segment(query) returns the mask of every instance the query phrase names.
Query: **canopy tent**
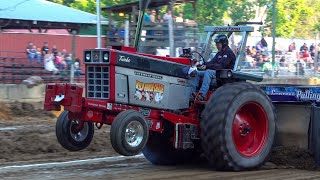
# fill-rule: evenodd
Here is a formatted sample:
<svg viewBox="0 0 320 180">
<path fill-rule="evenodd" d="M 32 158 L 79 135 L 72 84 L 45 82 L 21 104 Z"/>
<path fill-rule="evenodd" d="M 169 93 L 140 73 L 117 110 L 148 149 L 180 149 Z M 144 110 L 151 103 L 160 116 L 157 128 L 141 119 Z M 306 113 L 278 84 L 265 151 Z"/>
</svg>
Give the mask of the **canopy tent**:
<svg viewBox="0 0 320 180">
<path fill-rule="evenodd" d="M 43 0 L 10 0 L 6 1 L 0 1 L 0 29 L 64 29 L 75 30 L 79 31 L 80 28 L 86 26 L 95 26 L 97 22 L 96 19 L 97 19 L 96 15 L 85 12 L 78 10 L 65 6 L 47 1 Z M 101 18 L 102 21 L 107 22 L 105 18 Z"/>
</svg>

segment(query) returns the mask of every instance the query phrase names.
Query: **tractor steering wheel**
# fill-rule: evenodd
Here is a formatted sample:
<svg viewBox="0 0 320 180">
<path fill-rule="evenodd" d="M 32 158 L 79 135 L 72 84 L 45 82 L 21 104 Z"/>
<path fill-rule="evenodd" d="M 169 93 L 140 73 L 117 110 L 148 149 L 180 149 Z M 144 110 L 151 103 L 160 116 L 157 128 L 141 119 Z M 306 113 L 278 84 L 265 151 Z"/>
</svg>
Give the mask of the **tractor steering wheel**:
<svg viewBox="0 0 320 180">
<path fill-rule="evenodd" d="M 205 61 L 204 57 L 198 52 L 196 51 L 192 51 L 191 53 L 192 57 L 192 60 L 195 62 L 199 62 L 199 65 L 196 66 L 199 67 L 206 64 Z M 196 58 L 194 58 L 194 54 L 200 55 Z"/>
</svg>

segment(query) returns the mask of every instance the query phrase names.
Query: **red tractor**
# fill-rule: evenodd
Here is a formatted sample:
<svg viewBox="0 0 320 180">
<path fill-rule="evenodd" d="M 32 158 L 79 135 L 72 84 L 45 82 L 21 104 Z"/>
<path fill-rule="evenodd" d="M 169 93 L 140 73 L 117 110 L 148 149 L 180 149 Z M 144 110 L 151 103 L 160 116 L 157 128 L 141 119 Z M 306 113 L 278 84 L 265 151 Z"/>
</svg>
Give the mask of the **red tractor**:
<svg viewBox="0 0 320 180">
<path fill-rule="evenodd" d="M 207 42 L 202 52 L 200 52 L 202 63 L 210 50 L 211 41 L 217 32 L 229 32 L 229 36 L 234 32 L 243 32 L 243 38 L 234 70 L 223 70 L 217 71 L 216 83 L 212 84 L 205 102 L 189 102 L 190 87 L 186 76 L 182 73 L 182 69 L 189 67 L 192 53 L 186 48 L 183 57 L 164 57 L 136 52 L 135 48 L 127 47 L 116 47 L 109 49 L 89 49 L 84 51 L 84 60 L 86 72 L 85 97 L 83 97 L 83 86 L 68 84 L 50 84 L 46 85 L 45 110 L 59 110 L 64 105 L 64 111 L 59 117 L 56 124 L 56 135 L 59 142 L 63 147 L 71 151 L 78 151 L 88 147 L 94 135 L 94 123 L 99 130 L 104 124 L 111 125 L 111 143 L 115 151 L 124 156 L 133 156 L 142 152 L 146 159 L 155 164 L 166 165 L 184 163 L 199 159 L 202 154 L 217 170 L 243 170 L 256 168 L 264 163 L 273 145 L 276 130 L 275 113 L 273 104 L 269 97 L 257 86 L 246 81 L 261 81 L 262 77 L 240 72 L 238 68 L 244 55 L 245 46 L 248 34 L 253 31 L 253 27 L 247 26 L 228 26 L 224 27 L 204 27 L 208 35 Z"/>
<path fill-rule="evenodd" d="M 265 92 L 260 87 L 245 81 L 263 81 L 261 76 L 240 72 L 239 66 L 244 58 L 246 43 L 249 32 L 254 31 L 253 27 L 236 25 L 221 27 L 209 26 L 204 28 L 208 34 L 206 43 L 201 52 L 194 52 L 199 55 L 201 63 L 205 63 L 210 55 L 212 39 L 218 32 L 227 32 L 229 37 L 234 32 L 242 32 L 243 36 L 237 57 L 234 70 L 218 70 L 205 101 L 189 101 L 190 87 L 188 83 L 189 79 L 182 73 L 183 69 L 190 67 L 190 60 L 193 60 L 194 54 L 190 49 L 185 49 L 183 57 L 164 57 L 140 53 L 131 47 L 118 47 L 99 49 L 88 49 L 84 51 L 84 60 L 86 72 L 85 97 L 83 97 L 83 87 L 71 84 L 50 84 L 46 85 L 45 110 L 60 110 L 62 105 L 65 109 L 58 118 L 56 125 L 56 135 L 59 143 L 66 149 L 73 151 L 78 151 L 86 148 L 92 140 L 94 133 L 94 124 L 99 130 L 104 124 L 111 125 L 110 136 L 112 145 L 115 151 L 124 156 L 133 156 L 142 152 L 146 159 L 154 164 L 168 165 L 191 162 L 197 160 L 202 156 L 218 170 L 245 170 L 259 167 L 264 163 L 274 143 L 276 128 L 276 117 L 273 103 Z M 137 32 L 141 31 L 141 25 L 143 14 L 141 12 Z M 138 33 L 135 39 L 140 39 Z"/>
</svg>

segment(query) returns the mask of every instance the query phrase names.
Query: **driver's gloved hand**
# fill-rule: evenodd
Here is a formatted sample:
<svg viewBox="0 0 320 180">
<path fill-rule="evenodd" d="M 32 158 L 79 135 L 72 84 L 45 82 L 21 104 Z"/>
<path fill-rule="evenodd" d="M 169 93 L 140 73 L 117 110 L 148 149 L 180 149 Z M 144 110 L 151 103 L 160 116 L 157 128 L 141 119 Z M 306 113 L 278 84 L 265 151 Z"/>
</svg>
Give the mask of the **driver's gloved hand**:
<svg viewBox="0 0 320 180">
<path fill-rule="evenodd" d="M 197 73 L 197 67 L 190 67 L 188 71 L 188 75 L 192 77 L 195 77 Z"/>
</svg>

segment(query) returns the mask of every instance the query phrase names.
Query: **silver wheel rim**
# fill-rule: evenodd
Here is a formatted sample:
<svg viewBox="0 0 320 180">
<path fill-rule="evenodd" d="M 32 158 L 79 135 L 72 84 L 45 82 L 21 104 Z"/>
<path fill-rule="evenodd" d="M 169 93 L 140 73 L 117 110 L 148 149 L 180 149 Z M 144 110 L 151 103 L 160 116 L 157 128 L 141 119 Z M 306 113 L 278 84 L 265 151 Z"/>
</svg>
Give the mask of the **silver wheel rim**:
<svg viewBox="0 0 320 180">
<path fill-rule="evenodd" d="M 87 122 L 83 122 L 83 127 L 79 132 L 75 133 L 72 132 L 72 127 L 75 126 L 79 125 L 81 123 L 77 120 L 73 120 L 71 121 L 70 130 L 70 134 L 73 140 L 78 141 L 76 142 L 80 142 L 82 141 L 88 136 L 89 132 L 89 127 Z"/>
<path fill-rule="evenodd" d="M 142 124 L 138 121 L 132 121 L 127 125 L 125 133 L 125 139 L 128 145 L 132 147 L 136 147 L 140 145 L 143 139 L 144 133 Z"/>
</svg>

